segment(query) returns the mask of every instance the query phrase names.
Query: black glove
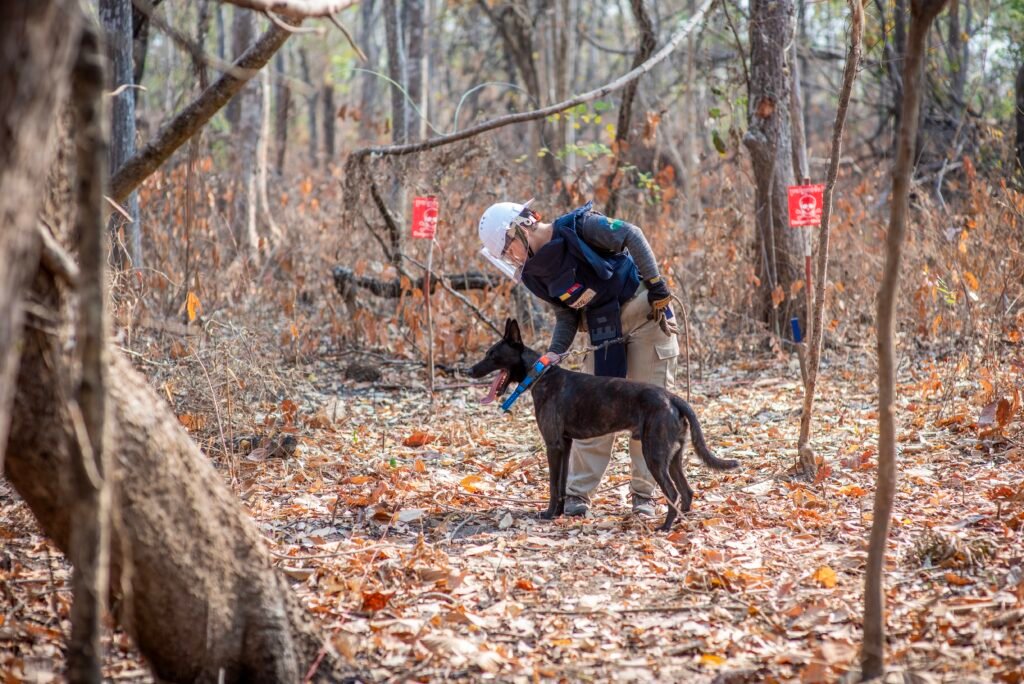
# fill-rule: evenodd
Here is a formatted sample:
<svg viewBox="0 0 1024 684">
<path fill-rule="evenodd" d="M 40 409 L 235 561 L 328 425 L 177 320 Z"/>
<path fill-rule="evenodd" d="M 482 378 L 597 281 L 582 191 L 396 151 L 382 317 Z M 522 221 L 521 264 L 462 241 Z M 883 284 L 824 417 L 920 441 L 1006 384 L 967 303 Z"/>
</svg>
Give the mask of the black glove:
<svg viewBox="0 0 1024 684">
<path fill-rule="evenodd" d="M 669 305 L 671 301 L 671 295 L 663 279 L 659 276 L 656 276 L 646 281 L 648 300 L 653 310 L 660 311 Z"/>
<path fill-rule="evenodd" d="M 651 311 L 647 319 L 656 321 L 666 335 L 674 335 L 678 333 L 678 327 L 670 308 L 672 296 L 660 275 L 646 281 L 648 292 L 648 300 L 651 306 Z"/>
</svg>

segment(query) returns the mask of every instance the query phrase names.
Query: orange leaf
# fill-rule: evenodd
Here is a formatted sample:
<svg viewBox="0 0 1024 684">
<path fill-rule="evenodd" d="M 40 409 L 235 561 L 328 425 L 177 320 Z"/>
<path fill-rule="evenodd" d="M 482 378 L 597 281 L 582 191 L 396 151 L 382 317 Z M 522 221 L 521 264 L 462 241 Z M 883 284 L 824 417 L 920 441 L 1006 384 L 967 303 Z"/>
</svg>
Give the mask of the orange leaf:
<svg viewBox="0 0 1024 684">
<path fill-rule="evenodd" d="M 361 609 L 364 611 L 377 611 L 383 609 L 388 603 L 390 599 L 394 594 L 385 594 L 378 592 L 364 592 L 362 595 L 362 605 Z"/>
<path fill-rule="evenodd" d="M 726 663 L 726 658 L 713 654 L 703 654 L 700 658 L 700 664 L 716 667 Z"/>
<path fill-rule="evenodd" d="M 866 490 L 859 486 L 850 484 L 852 485 L 845 485 L 838 490 L 838 494 L 842 496 L 855 497 L 861 497 L 867 494 Z"/>
<path fill-rule="evenodd" d="M 414 464 L 414 469 L 416 472 L 421 474 L 426 472 L 426 467 L 423 462 L 419 459 L 415 459 Z"/>
<path fill-rule="evenodd" d="M 1001 398 L 999 399 L 996 411 L 996 424 L 1000 427 L 1006 426 L 1010 421 L 1013 412 L 1011 403 L 1005 398 Z"/>
<path fill-rule="evenodd" d="M 416 447 L 423 446 L 436 440 L 436 436 L 430 434 L 422 431 L 416 430 L 402 442 L 403 446 L 412 447 Z"/>
<path fill-rule="evenodd" d="M 963 274 L 963 278 L 968 288 L 973 291 L 977 291 L 979 289 L 980 285 L 978 280 L 974 274 L 966 270 Z"/>
<path fill-rule="evenodd" d="M 781 285 L 777 285 L 775 289 L 772 291 L 771 296 L 773 308 L 777 308 L 785 299 L 785 293 Z"/>
<path fill-rule="evenodd" d="M 837 577 L 835 571 L 825 564 L 816 570 L 812 578 L 827 588 L 834 588 L 837 582 Z"/>
<path fill-rule="evenodd" d="M 186 308 L 189 322 L 193 322 L 200 313 L 201 315 L 202 309 L 201 302 L 193 292 L 189 291 L 187 294 L 186 303 Z"/>
<path fill-rule="evenodd" d="M 532 582 L 528 579 L 524 578 L 516 579 L 515 586 L 517 588 L 526 591 L 536 591 L 536 588 Z"/>
<path fill-rule="evenodd" d="M 945 578 L 948 583 L 957 586 L 963 586 L 972 584 L 975 581 L 952 572 L 945 573 Z"/>
<path fill-rule="evenodd" d="M 479 475 L 469 475 L 460 480 L 460 485 L 467 491 L 474 494 L 478 489 L 477 485 L 483 480 Z"/>
</svg>

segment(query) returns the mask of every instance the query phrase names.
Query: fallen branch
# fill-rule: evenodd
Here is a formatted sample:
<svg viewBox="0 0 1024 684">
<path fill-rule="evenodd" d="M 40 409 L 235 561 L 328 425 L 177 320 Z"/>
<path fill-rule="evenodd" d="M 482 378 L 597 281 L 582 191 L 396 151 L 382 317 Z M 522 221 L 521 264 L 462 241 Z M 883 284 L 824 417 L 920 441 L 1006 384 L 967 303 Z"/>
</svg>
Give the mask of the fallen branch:
<svg viewBox="0 0 1024 684">
<path fill-rule="evenodd" d="M 403 292 L 412 289 L 424 289 L 426 277 L 410 278 L 409 286 L 403 287 L 401 277 L 386 280 L 367 276 L 358 276 L 349 268 L 336 266 L 332 272 L 336 288 L 343 295 L 353 286 L 367 290 L 377 296 L 392 298 L 400 297 Z M 445 275 L 435 274 L 430 279 L 431 294 L 439 284 L 450 290 L 466 290 L 492 288 L 498 285 L 497 279 L 479 272 L 467 272 L 459 274 Z M 442 279 L 450 281 L 451 285 L 439 282 Z"/>
</svg>

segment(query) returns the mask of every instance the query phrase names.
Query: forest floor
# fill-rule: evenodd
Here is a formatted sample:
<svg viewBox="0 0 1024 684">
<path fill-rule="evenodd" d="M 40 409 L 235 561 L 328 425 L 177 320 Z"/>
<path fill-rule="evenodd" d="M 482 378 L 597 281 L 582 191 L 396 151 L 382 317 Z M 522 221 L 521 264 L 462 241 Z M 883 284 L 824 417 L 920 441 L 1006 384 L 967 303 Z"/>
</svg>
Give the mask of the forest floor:
<svg viewBox="0 0 1024 684">
<path fill-rule="evenodd" d="M 546 466 L 528 397 L 508 415 L 478 402 L 486 387 L 443 377 L 432 409 L 420 365 L 346 353 L 287 370 L 291 396 L 252 409 L 255 426 L 274 424 L 298 441 L 294 451 L 225 434 L 214 413 L 182 415 L 262 529 L 279 563 L 338 651 L 371 681 L 832 681 L 848 676 L 858 663 L 866 550 L 876 472 L 877 400 L 870 349 L 830 351 L 815 412 L 814 446 L 826 466 L 814 484 L 790 480 L 802 397 L 795 362 L 768 356 L 713 368 L 693 381 L 693 402 L 714 453 L 742 461 L 741 470 L 715 474 L 691 459 L 690 480 L 696 494 L 693 508 L 669 535 L 653 531 L 659 522 L 631 517 L 623 439 L 588 519 L 538 520 L 547 496 Z M 953 361 L 932 363 L 905 358 L 900 373 L 899 481 L 886 571 L 890 667 L 926 681 L 1022 681 L 1024 677 L 1024 451 L 1018 368 L 979 383 L 953 380 L 967 374 Z M 27 510 L 0 482 L 0 667 L 6 682 L 47 681 L 60 677 L 70 598 L 68 565 L 40 534 Z M 108 638 L 108 676 L 119 681 L 146 681 L 149 676 L 123 633 Z M 379 366 L 385 375 L 376 383 L 341 380 L 343 367 L 355 360 Z M 157 388 L 164 369 L 145 368 Z"/>
</svg>

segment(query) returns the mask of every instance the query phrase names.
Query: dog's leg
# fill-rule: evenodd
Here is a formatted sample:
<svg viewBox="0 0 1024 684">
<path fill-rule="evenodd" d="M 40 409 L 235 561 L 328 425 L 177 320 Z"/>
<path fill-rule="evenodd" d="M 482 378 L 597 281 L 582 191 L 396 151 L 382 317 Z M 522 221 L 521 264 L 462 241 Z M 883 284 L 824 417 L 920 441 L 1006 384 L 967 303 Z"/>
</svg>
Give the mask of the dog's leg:
<svg viewBox="0 0 1024 684">
<path fill-rule="evenodd" d="M 663 531 L 669 531 L 677 515 L 676 509 L 680 502 L 678 493 L 669 474 L 669 461 L 673 454 L 668 445 L 668 440 L 664 439 L 662 435 L 652 434 L 658 432 L 657 430 L 649 430 L 642 441 L 642 448 L 647 466 L 655 480 L 665 495 L 669 504 L 665 522 L 659 529 Z"/>
<path fill-rule="evenodd" d="M 572 443 L 572 439 L 567 437 L 563 437 L 561 447 L 561 458 L 559 471 L 558 500 L 556 514 L 560 516 L 564 514 L 564 510 L 566 495 L 568 473 Z"/>
<path fill-rule="evenodd" d="M 549 504 L 547 510 L 540 515 L 544 519 L 552 519 L 562 514 L 564 507 L 564 497 L 565 481 L 562 472 L 567 469 L 568 453 L 560 437 L 546 444 L 549 476 Z"/>
<path fill-rule="evenodd" d="M 684 451 L 681 446 L 674 454 L 669 465 L 669 472 L 677 489 L 681 495 L 681 500 L 679 508 L 681 512 L 687 512 L 691 510 L 693 495 L 693 491 L 690 487 L 686 478 L 683 463 L 683 457 Z"/>
</svg>

